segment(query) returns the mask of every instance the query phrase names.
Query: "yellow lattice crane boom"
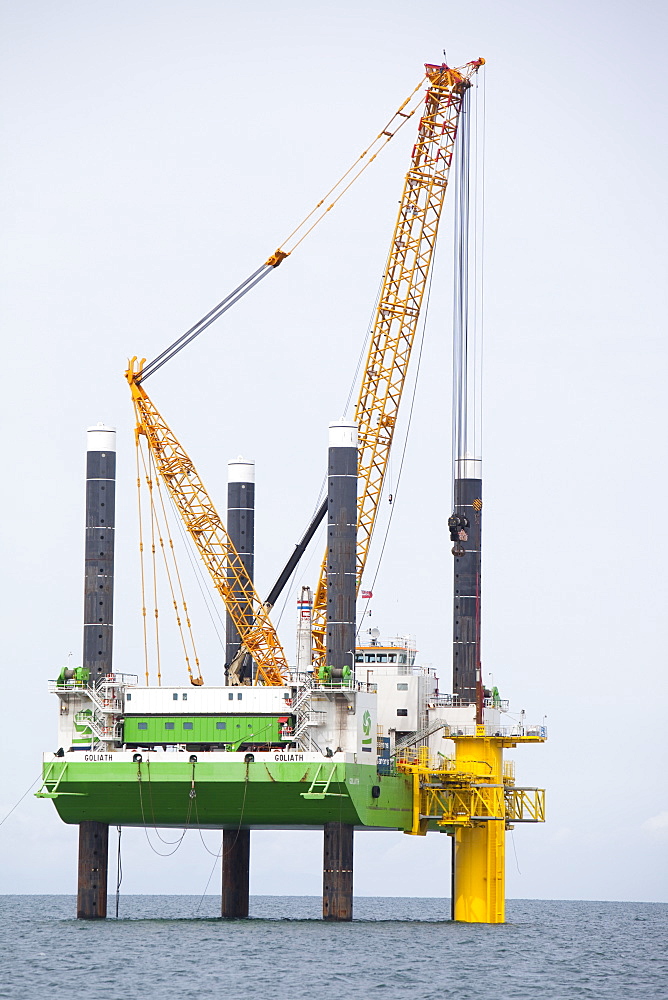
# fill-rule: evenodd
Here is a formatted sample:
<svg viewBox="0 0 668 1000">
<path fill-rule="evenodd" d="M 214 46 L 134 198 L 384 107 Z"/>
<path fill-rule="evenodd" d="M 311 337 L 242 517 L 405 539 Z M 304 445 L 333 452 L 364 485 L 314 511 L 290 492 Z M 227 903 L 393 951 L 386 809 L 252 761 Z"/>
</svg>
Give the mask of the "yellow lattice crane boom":
<svg viewBox="0 0 668 1000">
<path fill-rule="evenodd" d="M 433 65 L 425 66 L 429 85 L 401 201 L 372 330 L 371 340 L 354 417 L 359 429 L 359 483 L 357 553 L 357 583 L 359 587 L 376 518 L 400 403 L 437 235 L 464 94 L 471 85 L 469 80 L 485 62 L 481 58 L 458 69 Z M 313 616 L 313 653 L 315 664 L 324 664 L 327 596 L 327 573 L 325 556 L 314 597 Z"/>
<path fill-rule="evenodd" d="M 133 358 L 126 373 L 131 390 L 136 418 L 136 434 L 145 436 L 158 471 L 211 577 L 242 640 L 241 654 L 250 653 L 257 666 L 257 681 L 270 686 L 280 686 L 286 683 L 288 667 L 281 645 L 267 611 L 255 590 L 242 560 L 235 548 L 192 462 L 164 420 L 140 383 L 143 363 Z"/>
</svg>

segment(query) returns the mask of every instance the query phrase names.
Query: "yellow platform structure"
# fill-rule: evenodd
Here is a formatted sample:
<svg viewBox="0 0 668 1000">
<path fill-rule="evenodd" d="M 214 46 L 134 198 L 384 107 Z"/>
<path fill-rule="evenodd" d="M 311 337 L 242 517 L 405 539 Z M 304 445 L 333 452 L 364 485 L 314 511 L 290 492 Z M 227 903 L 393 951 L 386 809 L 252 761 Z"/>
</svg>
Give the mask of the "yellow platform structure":
<svg viewBox="0 0 668 1000">
<path fill-rule="evenodd" d="M 454 838 L 453 863 L 453 920 L 475 923 L 503 923 L 505 919 L 505 833 L 516 823 L 543 822 L 545 818 L 545 794 L 543 789 L 516 787 L 514 779 L 514 764 L 503 760 L 503 749 L 525 743 L 543 743 L 546 738 L 544 730 L 536 726 L 533 731 L 515 732 L 477 724 L 471 731 L 446 729 L 445 736 L 455 743 L 455 756 L 431 759 L 428 746 L 403 752 L 397 762 L 397 768 L 413 775 L 413 820 L 411 834 L 424 835 L 431 829 L 443 829 Z"/>
</svg>

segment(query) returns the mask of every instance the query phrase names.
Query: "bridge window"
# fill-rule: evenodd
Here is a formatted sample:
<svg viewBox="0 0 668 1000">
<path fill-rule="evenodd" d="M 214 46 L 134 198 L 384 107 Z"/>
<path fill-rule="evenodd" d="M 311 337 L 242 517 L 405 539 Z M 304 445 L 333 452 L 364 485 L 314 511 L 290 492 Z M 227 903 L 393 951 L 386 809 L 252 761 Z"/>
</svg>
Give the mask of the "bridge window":
<svg viewBox="0 0 668 1000">
<path fill-rule="evenodd" d="M 389 654 L 388 657 L 388 662 L 391 663 L 396 663 L 397 659 L 396 654 Z"/>
<path fill-rule="evenodd" d="M 376 662 L 376 658 L 375 654 L 366 654 L 365 657 L 365 662 L 367 663 L 371 663 Z"/>
<path fill-rule="evenodd" d="M 363 663 L 364 661 L 364 655 L 359 653 L 355 655 L 355 662 L 358 663 Z"/>
</svg>

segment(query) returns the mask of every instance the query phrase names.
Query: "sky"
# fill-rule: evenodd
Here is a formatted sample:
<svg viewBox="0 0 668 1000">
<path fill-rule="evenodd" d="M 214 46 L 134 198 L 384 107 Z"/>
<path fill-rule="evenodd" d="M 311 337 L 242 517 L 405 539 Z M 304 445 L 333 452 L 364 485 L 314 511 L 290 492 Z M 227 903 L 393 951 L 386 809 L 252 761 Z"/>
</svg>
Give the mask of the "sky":
<svg viewBox="0 0 668 1000">
<path fill-rule="evenodd" d="M 518 784 L 547 788 L 547 823 L 515 828 L 507 856 L 508 897 L 666 901 L 668 849 L 665 519 L 666 248 L 665 11 L 658 3 L 577 2 L 306 2 L 235 4 L 211 0 L 107 2 L 6 0 L 0 4 L 2 100 L 2 392 L 5 487 L 1 495 L 3 694 L 1 820 L 39 775 L 42 750 L 55 750 L 57 706 L 46 681 L 81 655 L 85 430 L 100 420 L 118 429 L 115 666 L 124 672 L 143 672 L 132 413 L 123 371 L 132 355 L 153 357 L 259 266 L 370 141 L 420 80 L 424 62 L 464 63 L 484 55 L 485 202 L 484 215 L 484 426 L 483 672 L 527 719 L 548 723 L 549 743 L 515 750 Z M 342 415 L 378 288 L 413 140 L 410 123 L 310 238 L 232 312 L 150 380 L 152 396 L 190 454 L 220 509 L 225 505 L 227 460 L 241 454 L 257 462 L 256 581 L 266 593 L 308 521 L 323 479 L 328 423 Z M 451 205 L 444 213 L 415 400 L 401 471 L 395 454 L 390 475 L 397 494 L 386 547 L 369 559 L 374 595 L 370 625 L 415 636 L 422 660 L 450 673 L 452 561 L 445 522 L 450 511 Z M 76 828 L 61 824 L 51 803 L 28 794 L 0 828 L 0 893 L 73 893 L 76 885 Z M 356 836 L 355 892 L 362 895 L 448 896 L 449 846 L 443 837 L 362 832 Z M 175 856 L 152 832 L 129 830 L 123 834 L 124 893 L 218 892 L 217 833 L 189 834 Z M 320 894 L 321 834 L 300 831 L 252 833 L 251 893 Z M 315 581 L 321 546 L 317 544 L 294 582 L 278 626 L 288 651 L 294 646 L 296 586 Z M 198 608 L 204 679 L 220 678 L 221 644 Z M 174 653 L 164 667 L 170 683 L 185 683 L 185 668 Z M 385 537 L 387 507 L 375 542 Z"/>
</svg>

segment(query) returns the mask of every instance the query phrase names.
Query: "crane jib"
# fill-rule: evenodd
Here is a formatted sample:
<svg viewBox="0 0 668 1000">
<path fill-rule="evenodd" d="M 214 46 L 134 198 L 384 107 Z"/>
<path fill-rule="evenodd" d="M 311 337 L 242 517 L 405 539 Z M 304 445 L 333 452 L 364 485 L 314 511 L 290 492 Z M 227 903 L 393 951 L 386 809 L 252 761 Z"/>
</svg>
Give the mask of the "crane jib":
<svg viewBox="0 0 668 1000">
<path fill-rule="evenodd" d="M 145 436 L 159 475 L 173 500 L 186 529 L 192 539 L 216 589 L 223 600 L 245 647 L 257 665 L 259 682 L 273 686 L 283 686 L 288 674 L 288 665 L 281 645 L 267 610 L 257 594 L 243 562 L 235 548 L 192 462 L 139 382 L 143 366 L 133 358 L 126 373 L 131 390 L 137 422 L 137 443 Z"/>
<path fill-rule="evenodd" d="M 431 65 L 425 66 L 429 84 L 406 178 L 375 315 L 370 344 L 354 417 L 359 429 L 359 485 L 357 551 L 357 587 L 361 580 L 380 502 L 393 436 L 432 258 L 453 155 L 463 97 L 471 85 L 470 78 L 485 62 L 481 58 L 460 69 Z M 313 656 L 315 665 L 324 664 L 327 596 L 327 572 L 324 558 L 313 602 Z"/>
</svg>

